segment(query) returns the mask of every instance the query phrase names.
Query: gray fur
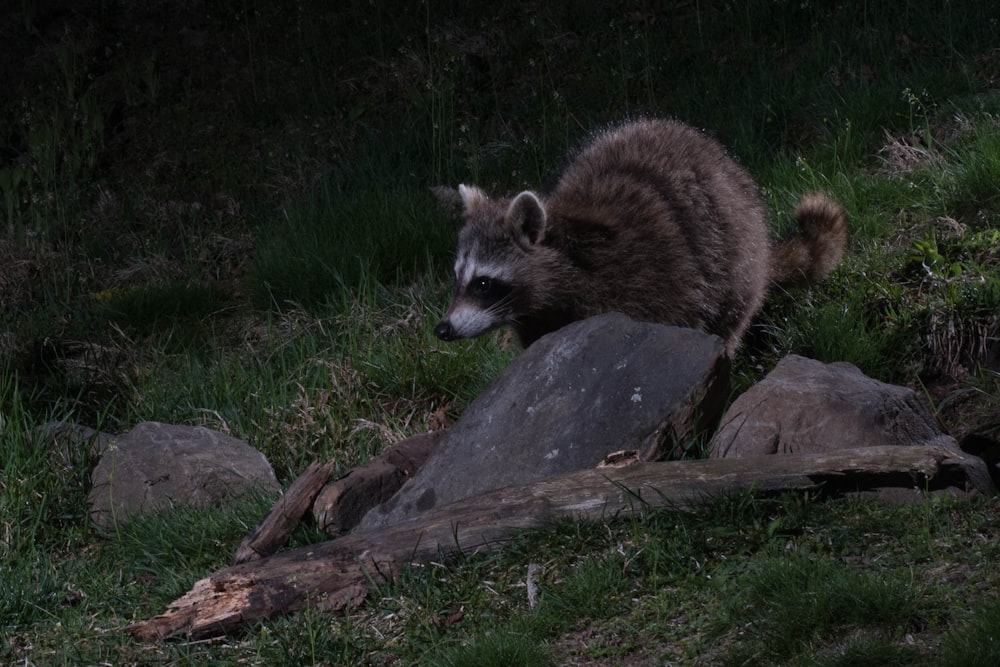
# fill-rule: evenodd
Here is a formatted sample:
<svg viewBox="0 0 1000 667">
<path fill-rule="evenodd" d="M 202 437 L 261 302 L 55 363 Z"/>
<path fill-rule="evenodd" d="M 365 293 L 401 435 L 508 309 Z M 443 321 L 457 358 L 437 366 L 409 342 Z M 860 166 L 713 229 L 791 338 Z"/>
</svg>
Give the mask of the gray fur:
<svg viewBox="0 0 1000 667">
<path fill-rule="evenodd" d="M 848 238 L 842 209 L 824 194 L 805 195 L 796 210 L 799 232 L 772 245 L 768 237 L 765 206 L 750 175 L 715 141 L 683 123 L 666 120 L 641 120 L 623 124 L 596 136 L 575 155 L 550 194 L 523 192 L 513 198 L 492 199 L 473 185 L 458 187 L 466 221 L 459 235 L 455 298 L 435 333 L 445 340 L 472 337 L 502 325 L 511 325 L 525 348 L 542 335 L 578 319 L 609 311 L 620 311 L 635 319 L 701 329 L 721 336 L 731 356 L 761 304 L 772 281 L 782 284 L 822 277 L 840 261 Z"/>
</svg>

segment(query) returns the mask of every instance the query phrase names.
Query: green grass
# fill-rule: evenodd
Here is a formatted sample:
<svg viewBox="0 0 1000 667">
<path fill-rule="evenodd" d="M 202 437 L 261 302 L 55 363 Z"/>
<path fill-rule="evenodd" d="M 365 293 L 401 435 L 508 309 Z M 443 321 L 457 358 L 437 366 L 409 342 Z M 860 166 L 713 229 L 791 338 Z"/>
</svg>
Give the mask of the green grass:
<svg viewBox="0 0 1000 667">
<path fill-rule="evenodd" d="M 862 628 L 867 632 L 897 637 L 925 626 L 929 610 L 920 604 L 921 591 L 915 586 L 910 573 L 890 570 L 876 575 L 857 571 L 821 555 L 786 552 L 755 556 L 737 585 L 739 593 L 727 618 L 727 627 L 746 623 L 753 638 L 751 655 L 762 664 L 785 661 L 815 643 Z M 745 664 L 745 658 L 737 654 L 732 664 Z"/>
<path fill-rule="evenodd" d="M 119 527 L 104 535 L 90 535 L 82 502 L 87 486 L 81 475 L 46 474 L 29 484 L 2 485 L 5 507 L 20 504 L 19 522 L 7 523 L 4 588 L 4 647 L 11 659 L 28 654 L 45 664 L 92 664 L 111 659 L 135 665 L 165 660 L 184 664 L 283 663 L 330 664 L 501 664 L 512 659 L 529 664 L 560 664 L 560 656 L 575 655 L 614 661 L 640 650 L 690 658 L 727 644 L 719 663 L 736 664 L 741 656 L 764 656 L 764 664 L 852 664 L 851 660 L 902 660 L 915 654 L 905 635 L 918 637 L 921 664 L 940 664 L 951 646 L 963 646 L 991 660 L 991 617 L 968 613 L 965 605 L 979 592 L 997 587 L 996 502 L 927 501 L 927 505 L 897 507 L 795 496 L 719 498 L 692 512 L 658 511 L 629 522 L 604 525 L 564 522 L 553 531 L 528 533 L 500 553 L 428 565 L 376 590 L 366 606 L 334 619 L 315 610 L 261 624 L 246 636 L 208 644 L 173 642 L 151 647 L 132 643 L 119 631 L 124 624 L 159 612 L 197 577 L 225 564 L 239 540 L 268 505 L 268 499 L 249 499 L 222 510 L 176 510 Z M 23 479 L 22 469 L 41 466 L 28 455 L 41 444 L 25 442 L 10 457 L 4 480 Z M 537 563 L 538 606 L 528 608 L 525 584 L 528 563 Z M 307 529 L 295 536 L 295 543 L 310 543 L 319 537 Z M 41 497 L 55 503 L 46 512 L 36 505 Z"/>
<path fill-rule="evenodd" d="M 965 665 L 969 667 L 978 667 L 994 664 L 1000 657 L 1000 636 L 997 629 L 1000 618 L 1000 604 L 994 601 L 976 605 L 969 613 L 967 622 L 948 634 L 943 641 L 942 652 L 944 656 L 941 664 L 947 666 Z"/>
<path fill-rule="evenodd" d="M 90 525 L 85 502 L 93 460 L 86 441 L 52 441 L 36 428 L 57 418 L 119 433 L 144 420 L 200 424 L 230 432 L 265 452 L 286 485 L 312 460 L 335 459 L 342 471 L 442 419 L 453 419 L 518 353 L 502 335 L 449 346 L 430 333 L 449 298 L 455 223 L 435 202 L 430 187 L 475 182 L 494 192 L 549 186 L 571 147 L 610 121 L 646 114 L 681 118 L 716 135 L 754 173 L 773 212 L 775 232 L 789 230 L 793 205 L 805 190 L 824 189 L 842 203 L 850 218 L 851 244 L 845 263 L 820 285 L 773 294 L 736 359 L 735 386 L 744 389 L 788 352 L 855 364 L 871 376 L 921 389 L 954 434 L 995 439 L 1000 429 L 996 341 L 1000 308 L 1000 96 L 995 88 L 997 19 L 989 3 L 910 2 L 898 7 L 850 0 L 833 8 L 817 2 L 635 3 L 479 7 L 452 3 L 173 3 L 122 7 L 86 0 L 67 16 L 40 0 L 0 18 L 8 55 L 0 63 L 6 93 L 0 115 L 0 664 L 146 664 L 626 664 L 633 655 L 655 664 L 922 665 L 997 664 L 997 501 L 890 507 L 798 496 L 719 498 L 689 513 L 659 511 L 621 524 L 561 524 L 552 532 L 523 535 L 501 553 L 428 565 L 378 589 L 363 607 L 334 618 L 314 609 L 214 642 L 139 644 L 120 631 L 127 623 L 159 613 L 195 581 L 221 566 L 269 502 L 255 497 L 222 510 L 175 510 L 100 534 Z M 537 605 L 527 606 L 527 565 L 536 564 Z M 321 539 L 308 526 L 294 536 L 297 545 Z"/>
<path fill-rule="evenodd" d="M 262 247 L 254 267 L 254 289 L 260 306 L 282 308 L 289 303 L 312 307 L 322 306 L 367 282 L 390 284 L 412 280 L 414 276 L 443 272 L 443 259 L 457 238 L 457 224 L 437 219 L 436 206 L 429 190 L 378 190 L 351 185 L 350 191 L 325 183 L 318 196 L 284 207 L 281 220 L 273 222 L 259 232 Z"/>
</svg>

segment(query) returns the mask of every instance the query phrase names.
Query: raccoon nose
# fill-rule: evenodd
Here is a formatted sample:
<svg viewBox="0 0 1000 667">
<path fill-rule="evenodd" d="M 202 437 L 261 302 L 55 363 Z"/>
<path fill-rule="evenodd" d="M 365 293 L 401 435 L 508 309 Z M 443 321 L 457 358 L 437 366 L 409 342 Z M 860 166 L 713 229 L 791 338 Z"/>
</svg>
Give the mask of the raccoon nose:
<svg viewBox="0 0 1000 667">
<path fill-rule="evenodd" d="M 445 320 L 438 324 L 434 331 L 435 335 L 440 339 L 446 341 L 451 341 L 454 339 L 455 335 L 454 329 L 449 321 Z"/>
</svg>

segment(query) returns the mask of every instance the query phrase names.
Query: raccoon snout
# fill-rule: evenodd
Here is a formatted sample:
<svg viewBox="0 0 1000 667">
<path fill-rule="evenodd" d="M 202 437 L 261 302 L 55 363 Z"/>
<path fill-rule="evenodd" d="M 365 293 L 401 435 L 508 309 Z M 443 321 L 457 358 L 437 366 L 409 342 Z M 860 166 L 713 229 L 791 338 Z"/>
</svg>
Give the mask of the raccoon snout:
<svg viewBox="0 0 1000 667">
<path fill-rule="evenodd" d="M 445 320 L 437 325 L 434 331 L 435 335 L 440 339 L 449 342 L 455 339 L 455 331 L 452 325 L 449 321 Z"/>
</svg>

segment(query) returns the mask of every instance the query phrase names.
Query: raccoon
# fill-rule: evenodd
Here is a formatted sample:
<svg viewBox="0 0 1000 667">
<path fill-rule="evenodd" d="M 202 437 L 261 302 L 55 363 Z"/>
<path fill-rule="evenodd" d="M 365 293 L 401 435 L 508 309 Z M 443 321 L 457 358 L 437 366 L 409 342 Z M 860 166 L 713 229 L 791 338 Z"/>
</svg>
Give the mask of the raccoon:
<svg viewBox="0 0 1000 667">
<path fill-rule="evenodd" d="M 573 321 L 609 311 L 619 311 L 637 320 L 701 329 L 723 339 L 727 353 L 732 357 L 771 284 L 788 285 L 823 277 L 840 262 L 848 239 L 845 217 L 839 205 L 823 193 L 806 194 L 796 207 L 797 233 L 772 244 L 767 230 L 765 205 L 751 176 L 714 140 L 688 125 L 672 120 L 645 119 L 618 125 L 596 136 L 573 156 L 549 194 L 524 191 L 511 198 L 493 199 L 477 187 L 466 185 L 438 194 L 462 205 L 465 221 L 459 235 L 455 272 L 455 296 L 434 334 L 446 341 L 474 337 L 506 324 L 512 327 L 523 347 Z"/>
</svg>

